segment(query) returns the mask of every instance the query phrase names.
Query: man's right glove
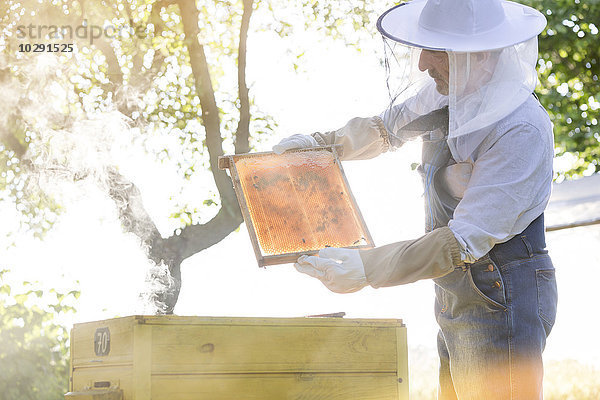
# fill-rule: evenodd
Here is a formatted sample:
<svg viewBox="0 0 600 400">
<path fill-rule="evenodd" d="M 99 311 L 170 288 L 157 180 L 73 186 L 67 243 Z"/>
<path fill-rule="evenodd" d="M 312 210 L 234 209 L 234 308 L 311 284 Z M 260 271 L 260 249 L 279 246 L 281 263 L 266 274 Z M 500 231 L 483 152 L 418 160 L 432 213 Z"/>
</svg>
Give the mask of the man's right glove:
<svg viewBox="0 0 600 400">
<path fill-rule="evenodd" d="M 273 151 L 277 154 L 281 154 L 288 150 L 295 149 L 299 149 L 313 147 L 318 147 L 319 145 L 315 138 L 309 135 L 296 134 L 289 137 L 282 139 L 277 145 L 273 146 Z"/>
</svg>

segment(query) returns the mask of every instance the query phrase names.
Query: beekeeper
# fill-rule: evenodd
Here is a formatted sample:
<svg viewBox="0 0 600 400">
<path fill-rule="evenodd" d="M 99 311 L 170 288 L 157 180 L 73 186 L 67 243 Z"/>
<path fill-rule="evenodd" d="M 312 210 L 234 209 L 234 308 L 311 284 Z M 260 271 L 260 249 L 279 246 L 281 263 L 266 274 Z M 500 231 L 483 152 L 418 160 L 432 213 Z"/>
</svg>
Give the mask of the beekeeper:
<svg viewBox="0 0 600 400">
<path fill-rule="evenodd" d="M 389 108 L 377 117 L 352 119 L 338 131 L 292 136 L 281 141 L 273 150 L 280 153 L 289 149 L 336 144 L 343 145 L 343 160 L 368 159 L 419 137 L 423 142 L 422 162 L 419 168 L 424 184 L 426 219 L 426 234 L 418 239 L 394 243 L 368 250 L 325 248 L 316 256 L 301 256 L 295 265 L 299 271 L 320 279 L 327 288 L 338 293 L 354 292 L 368 285 L 375 288 L 404 284 L 423 279 L 434 279 L 436 292 L 435 311 L 440 328 L 438 336 L 439 368 L 439 399 L 542 399 L 542 351 L 555 319 L 557 296 L 554 268 L 545 248 L 543 213 L 551 192 L 553 147 L 552 125 L 546 112 L 533 94 L 536 83 L 537 36 L 547 24 L 544 16 L 536 10 L 514 2 L 499 0 L 415 0 L 387 10 L 376 23 L 386 43 L 387 63 L 402 65 L 407 73 L 401 77 L 402 90 L 395 94 Z"/>
</svg>

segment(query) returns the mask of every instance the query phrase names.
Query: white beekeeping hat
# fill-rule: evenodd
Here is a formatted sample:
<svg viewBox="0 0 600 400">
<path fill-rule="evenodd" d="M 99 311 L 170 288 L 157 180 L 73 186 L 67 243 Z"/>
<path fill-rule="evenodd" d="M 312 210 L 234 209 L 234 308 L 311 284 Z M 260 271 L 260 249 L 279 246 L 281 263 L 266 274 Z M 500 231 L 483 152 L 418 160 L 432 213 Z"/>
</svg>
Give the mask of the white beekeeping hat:
<svg viewBox="0 0 600 400">
<path fill-rule="evenodd" d="M 385 12 L 379 19 L 377 23 L 378 30 L 387 38 L 414 47 L 460 52 L 478 52 L 503 48 L 526 41 L 538 35 L 546 25 L 546 20 L 543 14 L 532 8 L 512 1 L 494 0 L 415 0 L 410 2 L 401 4 Z"/>
<path fill-rule="evenodd" d="M 401 140 L 406 139 L 407 131 L 402 129 L 414 118 L 448 105 L 448 144 L 456 161 L 466 161 L 495 124 L 515 110 L 531 96 L 537 82 L 537 36 L 545 27 L 547 21 L 541 13 L 531 8 L 514 2 L 501 0 L 413 0 L 390 9 L 380 16 L 377 26 L 386 44 L 386 62 L 391 103 L 384 115 L 385 126 L 391 134 Z M 448 93 L 439 93 L 429 70 L 427 74 L 418 65 L 423 51 L 433 51 L 448 56 Z M 390 72 L 393 66 L 399 68 L 399 72 Z"/>
</svg>

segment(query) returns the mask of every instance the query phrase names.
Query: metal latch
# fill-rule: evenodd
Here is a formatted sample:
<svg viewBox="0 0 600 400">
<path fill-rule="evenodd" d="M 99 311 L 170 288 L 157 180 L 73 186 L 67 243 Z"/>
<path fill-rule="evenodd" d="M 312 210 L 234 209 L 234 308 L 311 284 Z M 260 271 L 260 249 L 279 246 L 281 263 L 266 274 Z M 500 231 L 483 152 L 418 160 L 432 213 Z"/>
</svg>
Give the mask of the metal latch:
<svg viewBox="0 0 600 400">
<path fill-rule="evenodd" d="M 84 390 L 65 393 L 65 400 L 123 400 L 123 391 L 119 388 L 120 384 L 118 380 L 113 382 L 109 381 L 95 381 L 91 382 L 82 389 Z"/>
<path fill-rule="evenodd" d="M 70 392 L 65 394 L 65 399 L 68 400 L 123 400 L 123 391 L 120 389 L 94 389 L 90 390 L 87 390 L 75 392 Z"/>
</svg>

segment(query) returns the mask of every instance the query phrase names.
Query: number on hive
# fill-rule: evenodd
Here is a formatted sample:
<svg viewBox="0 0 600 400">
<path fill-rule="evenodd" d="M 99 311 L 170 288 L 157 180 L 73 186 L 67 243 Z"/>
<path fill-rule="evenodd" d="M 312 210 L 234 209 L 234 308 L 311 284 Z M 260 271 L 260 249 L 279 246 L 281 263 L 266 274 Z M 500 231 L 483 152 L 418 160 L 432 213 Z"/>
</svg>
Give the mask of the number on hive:
<svg viewBox="0 0 600 400">
<path fill-rule="evenodd" d="M 110 350 L 110 333 L 109 328 L 106 327 L 102 328 L 98 328 L 95 333 L 94 340 L 95 355 L 99 356 L 104 356 L 109 354 Z"/>
</svg>

